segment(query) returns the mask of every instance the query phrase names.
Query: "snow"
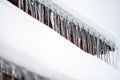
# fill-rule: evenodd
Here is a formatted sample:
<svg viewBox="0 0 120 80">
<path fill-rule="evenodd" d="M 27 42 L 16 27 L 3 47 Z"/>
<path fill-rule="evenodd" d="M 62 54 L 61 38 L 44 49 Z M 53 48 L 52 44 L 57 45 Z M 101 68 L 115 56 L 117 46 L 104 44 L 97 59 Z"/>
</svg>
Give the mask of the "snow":
<svg viewBox="0 0 120 80">
<path fill-rule="evenodd" d="M 48 0 L 50 1 L 44 0 L 38 0 L 41 2 L 52 9 L 53 9 L 53 11 L 60 15 L 61 15 L 67 18 L 67 19 L 71 18 L 69 19 L 73 21 L 77 24 L 81 24 L 80 25 L 84 26 L 85 29 L 90 31 L 90 33 L 96 36 L 97 37 L 98 37 L 104 41 L 109 45 L 112 47 L 115 47 L 115 50 L 118 52 L 119 52 L 118 43 L 118 39 L 115 38 L 117 38 L 115 34 L 116 33 L 114 33 L 107 28 L 106 29 L 103 25 L 99 24 L 97 23 L 99 22 L 91 22 L 95 20 L 90 20 L 85 16 L 84 16 L 80 13 L 79 4 L 78 2 L 77 5 L 73 2 L 75 1 L 71 1 L 61 0 L 63 1 L 55 0 Z M 116 57 L 115 55 L 116 60 L 115 65 L 117 65 L 118 59 L 118 53 L 117 55 Z M 114 54 L 116 55 L 117 54 L 113 53 Z"/>
<path fill-rule="evenodd" d="M 62 37 L 51 29 L 34 19 L 17 8 L 9 3 L 5 4 L 0 3 L 0 56 L 8 60 L 28 69 L 29 70 L 34 72 L 45 76 L 51 79 L 52 80 L 98 80 L 107 80 L 105 79 L 112 80 L 119 80 L 120 78 L 120 72 L 116 70 L 107 64 L 93 56 L 84 52 L 64 38 Z"/>
<path fill-rule="evenodd" d="M 110 45 L 113 46 L 117 47 L 115 43 L 115 41 L 116 37 L 115 37 L 114 33 L 111 32 L 105 28 L 102 27 L 102 29 L 100 24 L 97 24 L 97 22 L 92 22 L 95 20 L 88 20 L 90 19 L 86 17 L 86 14 L 85 17 L 82 13 L 81 15 L 82 12 L 79 11 L 82 9 L 79 9 L 79 4 L 80 2 L 77 0 L 75 2 L 71 0 L 72 1 L 64 0 L 39 0 L 40 2 L 49 7 L 54 11 L 59 14 L 71 20 L 75 19 L 74 20 L 74 22 L 77 24 L 84 25 L 87 31 L 88 30 L 90 29 L 90 33 L 100 38 Z M 82 5 L 82 2 L 84 2 L 83 0 L 81 3 Z M 114 41 L 113 39 L 114 37 Z M 95 33 L 97 34 L 94 34 Z M 110 35 L 112 36 L 109 36 Z"/>
<path fill-rule="evenodd" d="M 100 38 L 104 41 L 109 45 L 110 45 L 110 46 L 115 48 L 115 52 L 114 53 L 111 53 L 110 55 L 112 56 L 111 57 L 114 57 L 114 55 L 118 55 L 116 53 L 117 51 L 116 46 L 113 41 L 109 40 L 111 39 L 107 40 L 106 41 L 106 37 L 104 36 L 105 32 L 101 32 L 104 33 L 104 34 L 102 34 L 96 31 L 90 26 L 86 25 L 87 23 L 86 24 L 80 21 L 80 24 L 79 21 L 78 23 L 79 19 L 81 19 L 81 16 L 78 20 L 78 21 L 76 19 L 78 19 L 74 17 L 75 15 L 74 16 L 70 15 L 67 11 L 67 8 L 65 12 L 64 10 L 60 8 L 56 5 L 51 2 L 50 1 L 52 0 L 48 1 L 40 0 L 41 2 L 39 3 L 42 3 L 52 9 L 53 11 L 54 12 L 60 15 L 61 15 L 68 20 L 68 19 L 71 20 L 72 19 L 71 23 L 72 22 L 74 22 L 77 26 L 78 24 L 79 23 L 79 27 L 84 27 L 85 30 L 89 30 L 87 31 L 89 32 L 95 36 L 99 37 Z M 98 57 L 107 62 L 108 60 L 109 62 L 107 63 L 111 64 L 112 62 L 112 65 L 118 63 L 113 61 L 117 61 L 115 60 L 110 58 L 109 55 L 109 54 L 107 56 L 106 54 L 106 58 L 104 54 L 102 57 L 98 56 Z M 54 21 L 57 21 L 55 20 L 54 20 L 53 16 L 55 15 L 51 13 L 51 18 L 52 24 L 54 27 L 52 28 L 59 33 L 60 33 L 60 30 L 55 28 L 58 27 L 56 25 L 54 26 Z M 62 33 L 60 34 L 65 35 L 64 30 L 65 32 L 64 28 L 61 27 L 61 29 Z M 74 40 L 75 44 L 77 44 L 78 37 L 76 37 L 76 39 L 74 35 Z M 34 9 L 36 10 L 31 12 L 34 12 L 31 14 L 38 14 L 37 11 L 39 9 Z M 40 16 L 39 17 L 41 22 L 44 22 L 43 19 L 44 21 L 44 18 Z M 81 35 L 83 36 L 82 41 L 83 39 L 84 44 L 86 44 L 86 41 L 84 40 L 85 36 L 84 38 L 85 35 Z M 67 34 L 67 39 L 70 40 L 70 38 L 69 37 L 71 32 Z M 39 10 L 39 14 L 42 14 L 43 16 L 44 13 Z M 82 46 L 84 46 L 84 50 L 86 50 L 86 46 L 84 45 Z M 103 30 L 98 27 L 99 30 L 103 31 Z M 32 3 L 31 0 L 29 3 L 33 4 Z M 37 16 L 33 15 L 31 15 L 35 17 Z M 24 11 L 29 12 L 27 10 Z M 63 19 L 61 18 L 60 18 L 61 20 Z M 110 35 L 109 33 L 108 37 Z M 94 39 L 93 42 L 95 42 Z M 22 1 L 21 4 L 22 6 Z M 75 13 L 74 10 L 73 12 Z M 92 45 L 95 46 L 97 45 Z M 30 0 L 26 0 L 28 1 Z M 66 8 L 65 6 L 64 8 Z M 97 27 L 96 25 L 95 27 Z M 73 33 L 75 33 L 74 31 Z M 104 49 L 106 49 L 105 47 Z M 58 5 L 58 2 L 57 3 Z M 111 54 L 114 54 L 112 55 Z"/>
<path fill-rule="evenodd" d="M 91 18 L 89 20 L 89 17 L 85 15 L 84 16 L 80 10 L 82 10 L 78 8 L 80 8 L 79 5 L 80 1 L 79 0 L 77 4 L 77 0 L 76 0 L 76 4 L 75 2 L 71 0 L 72 1 L 64 0 L 60 0 L 62 1 L 57 0 L 53 0 L 51 1 L 60 7 L 64 10 L 66 10 L 62 12 L 66 15 L 64 16 L 68 16 L 73 15 L 72 17 L 75 21 L 76 19 L 76 22 L 80 22 L 84 25 L 85 25 L 86 30 L 89 29 L 90 29 L 91 34 L 92 34 L 100 38 L 101 38 L 101 39 L 106 41 L 106 43 L 110 44 L 112 46 L 117 45 L 114 43 L 116 38 L 114 33 L 113 33 L 104 27 L 103 26 L 105 25 L 101 25 L 96 22 L 93 21 L 95 20 L 90 20 Z M 113 39 L 114 37 L 114 41 Z M 82 2 L 81 3 L 82 5 Z M 58 11 L 59 13 L 59 10 Z M 68 15 L 69 14 L 71 15 Z M 95 33 L 97 34 L 94 34 Z M 110 35 L 112 36 L 109 36 Z"/>
<path fill-rule="evenodd" d="M 120 51 L 119 52 L 120 46 L 120 38 L 119 34 L 120 30 L 120 2 L 119 0 L 70 0 L 72 1 L 66 0 L 52 0 L 53 2 L 57 4 L 64 9 L 67 10 L 67 11 L 75 16 L 78 15 L 76 16 L 82 20 L 80 21 L 82 21 L 89 25 L 93 28 L 99 32 L 103 35 L 109 40 L 107 41 L 111 40 L 115 43 L 118 49 L 119 55 L 119 56 L 117 56 L 119 60 L 119 63 L 117 64 L 120 64 Z M 118 68 L 120 69 L 120 65 Z"/>
</svg>

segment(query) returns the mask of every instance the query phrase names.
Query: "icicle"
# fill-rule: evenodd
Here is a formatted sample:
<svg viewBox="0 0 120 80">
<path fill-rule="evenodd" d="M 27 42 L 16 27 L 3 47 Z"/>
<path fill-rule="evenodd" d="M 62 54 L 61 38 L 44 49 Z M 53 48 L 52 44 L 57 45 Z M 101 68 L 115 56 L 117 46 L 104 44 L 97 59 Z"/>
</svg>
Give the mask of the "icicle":
<svg viewBox="0 0 120 80">
<path fill-rule="evenodd" d="M 76 35 L 75 33 L 76 37 L 75 40 L 76 38 L 76 42 L 75 42 L 78 47 L 79 47 L 79 26 L 77 24 L 76 29 Z"/>
<path fill-rule="evenodd" d="M 54 30 L 57 31 L 57 24 L 56 13 L 55 12 L 51 12 L 51 17 L 52 25 Z"/>
<path fill-rule="evenodd" d="M 88 36 L 87 34 L 88 40 L 88 52 L 92 54 L 92 49 L 91 45 L 92 47 L 91 39 L 91 35 L 88 31 Z"/>
<path fill-rule="evenodd" d="M 105 42 L 103 40 L 103 60 L 108 63 L 109 63 L 108 56 L 108 55 L 107 56 L 106 58 L 105 54 L 108 54 L 110 53 L 107 53 Z"/>
<path fill-rule="evenodd" d="M 71 22 L 70 25 L 70 40 L 73 44 L 74 43 L 73 34 L 73 22 Z"/>
<path fill-rule="evenodd" d="M 47 8 L 48 7 L 44 6 L 44 24 L 48 25 L 48 17 L 47 12 Z"/>
<path fill-rule="evenodd" d="M 89 43 L 88 38 L 89 32 L 85 31 L 86 37 L 86 52 L 90 53 L 89 52 Z"/>
<path fill-rule="evenodd" d="M 72 37 L 72 41 L 75 45 L 75 29 L 74 22 L 73 22 L 71 27 Z"/>
<path fill-rule="evenodd" d="M 44 24 L 49 25 L 49 8 L 45 6 L 44 7 Z"/>
<path fill-rule="evenodd" d="M 39 10 L 38 12 L 39 8 L 39 2 L 37 1 L 35 1 L 34 12 L 35 10 L 35 18 L 39 20 Z"/>
<path fill-rule="evenodd" d="M 0 80 L 2 80 L 2 66 L 3 62 L 1 56 L 0 58 Z"/>
<path fill-rule="evenodd" d="M 72 22 L 70 22 L 69 29 L 69 39 L 72 43 L 72 37 L 71 39 L 72 31 Z"/>
<path fill-rule="evenodd" d="M 75 38 L 74 33 L 74 22 L 72 22 L 71 29 L 71 34 L 72 42 L 74 43 L 75 40 L 73 39 Z"/>
<path fill-rule="evenodd" d="M 82 31 L 81 33 L 82 28 L 80 28 L 79 35 L 79 46 L 82 50 L 83 49 L 82 46 L 83 46 L 82 43 Z"/>
<path fill-rule="evenodd" d="M 88 33 L 88 52 L 92 54 L 92 46 L 91 35 L 92 34 Z"/>
<path fill-rule="evenodd" d="M 106 43 L 104 41 L 104 55 L 103 53 L 105 61 L 106 62 L 110 64 L 109 54 L 111 53 L 108 53 L 108 51 Z"/>
<path fill-rule="evenodd" d="M 73 22 L 72 28 L 73 40 L 74 44 L 77 45 L 76 34 L 76 26 Z"/>
<path fill-rule="evenodd" d="M 77 31 L 78 35 L 78 46 L 80 49 L 81 45 L 80 47 L 81 41 L 81 31 L 80 33 L 81 29 L 81 27 L 82 26 L 78 25 L 78 33 Z"/>
<path fill-rule="evenodd" d="M 66 31 L 67 38 L 70 42 L 71 40 L 71 28 L 70 21 L 67 20 Z M 61 27 L 62 27 L 62 26 L 61 25 Z"/>
<path fill-rule="evenodd" d="M 57 13 L 56 15 L 56 30 L 59 34 L 59 26 L 60 28 L 59 21 L 59 17 Z"/>
<path fill-rule="evenodd" d="M 64 18 L 61 18 L 61 35 L 64 36 L 65 35 L 64 28 Z"/>
<path fill-rule="evenodd" d="M 97 42 L 96 47 L 97 47 L 96 51 L 97 53 L 96 54 L 98 58 L 100 58 L 99 55 L 99 39 L 97 37 Z"/>
<path fill-rule="evenodd" d="M 24 4 L 25 12 L 28 13 L 28 0 L 24 0 L 25 3 Z"/>
<path fill-rule="evenodd" d="M 66 33 L 65 35 L 66 30 L 65 23 L 65 18 L 61 18 L 61 35 L 65 37 Z"/>
<path fill-rule="evenodd" d="M 97 37 L 95 37 L 94 41 L 95 41 L 94 45 L 95 47 L 94 46 L 95 50 L 95 56 L 97 52 Z"/>
<path fill-rule="evenodd" d="M 99 53 L 101 61 L 102 59 L 102 53 L 103 55 L 102 50 L 102 42 L 100 38 L 99 50 L 100 52 Z"/>
<path fill-rule="evenodd" d="M 50 21 L 49 16 L 50 18 L 49 12 L 50 10 L 47 6 L 47 17 L 48 21 L 47 19 L 48 24 L 47 24 L 50 28 L 51 26 L 50 27 L 50 23 L 49 19 Z"/>
<path fill-rule="evenodd" d="M 42 21 L 42 12 L 41 8 L 42 10 L 41 5 L 40 3 L 38 6 L 38 17 L 39 21 L 43 22 Z"/>
<path fill-rule="evenodd" d="M 56 26 L 56 30 L 60 35 L 60 30 L 61 32 L 60 27 L 61 29 L 60 20 L 60 16 L 58 15 L 56 15 L 56 22 L 57 28 Z"/>
<path fill-rule="evenodd" d="M 102 61 L 103 60 L 108 63 L 108 56 L 105 56 L 106 52 L 104 41 L 103 40 L 101 44 L 102 52 L 101 50 L 102 54 L 101 52 L 102 57 Z"/>
<path fill-rule="evenodd" d="M 38 12 L 38 8 L 37 8 L 39 3 L 35 0 L 33 0 L 33 8 L 34 16 L 33 17 L 37 19 Z"/>
<path fill-rule="evenodd" d="M 100 59 L 102 59 L 102 43 L 100 39 L 99 49 L 100 53 L 99 51 Z"/>
<path fill-rule="evenodd" d="M 66 36 L 68 40 L 70 40 L 69 31 L 69 21 L 67 19 L 66 26 Z"/>
<path fill-rule="evenodd" d="M 35 8 L 35 0 L 31 0 L 31 13 L 33 14 L 31 14 L 34 18 L 35 16 L 35 11 L 36 13 Z"/>
<path fill-rule="evenodd" d="M 58 27 L 57 23 L 58 19 L 57 18 L 57 13 L 55 13 L 54 18 L 54 29 L 57 33 L 57 25 Z"/>
<path fill-rule="evenodd" d="M 83 35 L 82 33 L 83 37 L 82 40 L 83 38 L 83 49 L 86 53 L 87 51 L 87 44 L 86 37 L 87 37 L 85 29 L 83 29 Z"/>
<path fill-rule="evenodd" d="M 104 61 L 108 63 L 108 54 L 106 58 L 106 46 L 104 41 L 103 43 L 103 55 L 102 56 Z"/>
<path fill-rule="evenodd" d="M 61 20 L 62 16 L 60 16 L 58 17 L 59 21 L 58 24 L 59 24 L 58 28 L 59 26 L 58 31 L 60 35 L 61 33 L 61 28 L 62 24 L 61 26 Z M 66 22 L 66 24 L 67 24 L 67 23 Z"/>
<path fill-rule="evenodd" d="M 23 9 L 23 0 L 18 0 L 18 7 L 21 9 Z"/>
<path fill-rule="evenodd" d="M 65 36 L 64 36 L 67 40 L 67 26 L 66 22 L 67 24 L 67 19 L 65 18 L 64 28 L 65 30 Z"/>
<path fill-rule="evenodd" d="M 54 30 L 57 31 L 57 13 L 55 13 L 54 18 Z"/>
<path fill-rule="evenodd" d="M 49 9 L 49 27 L 53 28 L 54 24 L 53 17 L 53 13 L 51 9 Z"/>
<path fill-rule="evenodd" d="M 81 35 L 82 45 L 82 49 L 85 50 L 85 37 L 84 32 L 82 27 L 81 29 Z"/>
<path fill-rule="evenodd" d="M 44 10 L 44 5 L 41 4 L 41 22 L 45 23 L 44 22 L 44 13 L 45 15 Z"/>
<path fill-rule="evenodd" d="M 66 39 L 66 19 L 64 17 L 63 22 L 63 35 Z"/>
<path fill-rule="evenodd" d="M 107 63 L 111 65 L 111 62 L 110 53 L 107 52 L 105 55 L 107 55 Z"/>
<path fill-rule="evenodd" d="M 102 46 L 102 41 L 100 40 L 99 48 L 100 50 L 99 49 L 100 53 L 100 58 L 102 61 L 102 53 L 103 55 Z"/>
<path fill-rule="evenodd" d="M 32 9 L 32 4 L 30 0 L 28 0 L 28 15 L 29 13 L 32 17 L 33 16 Z"/>
<path fill-rule="evenodd" d="M 55 31 L 55 28 L 54 25 L 55 27 L 54 23 L 55 25 L 54 20 L 54 14 L 51 10 L 50 15 L 50 20 L 53 28 Z"/>
<path fill-rule="evenodd" d="M 92 48 L 93 52 L 92 50 L 94 56 L 96 53 L 96 42 L 95 37 L 96 36 L 92 35 L 92 46 L 93 44 Z"/>
</svg>

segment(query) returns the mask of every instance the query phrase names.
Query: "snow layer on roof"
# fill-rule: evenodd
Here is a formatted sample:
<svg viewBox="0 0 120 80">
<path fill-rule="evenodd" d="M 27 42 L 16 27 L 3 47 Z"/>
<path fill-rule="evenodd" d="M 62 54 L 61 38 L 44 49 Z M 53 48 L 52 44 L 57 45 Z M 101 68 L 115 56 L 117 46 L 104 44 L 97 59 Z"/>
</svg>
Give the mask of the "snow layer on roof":
<svg viewBox="0 0 120 80">
<path fill-rule="evenodd" d="M 117 44 L 115 44 L 116 40 L 115 42 L 116 39 L 115 34 L 111 32 L 106 28 L 102 25 L 102 26 L 99 25 L 88 18 L 76 10 L 80 9 L 78 8 L 80 7 L 76 7 L 76 4 L 67 5 L 72 1 L 68 2 L 65 2 L 64 0 L 49 0 L 51 1 L 62 9 L 64 10 L 62 14 L 69 17 L 70 15 L 72 19 L 76 21 L 74 22 L 78 22 L 76 23 L 80 22 L 85 26 L 86 30 L 90 30 L 91 34 L 92 34 L 100 38 L 105 41 L 107 41 L 105 42 L 113 46 Z M 59 12 L 62 10 L 58 11 L 60 10 L 57 11 Z"/>
<path fill-rule="evenodd" d="M 105 79 L 112 80 L 119 80 L 120 78 L 120 72 L 111 67 L 107 64 L 93 56 L 89 54 L 85 54 L 85 52 L 81 50 L 68 41 L 52 30 L 43 24 L 39 22 L 12 5 L 6 6 L 0 3 L 0 56 L 1 56 L 8 60 L 28 69 L 29 70 L 45 76 L 51 79 L 52 80 L 98 80 L 107 80 Z"/>
<path fill-rule="evenodd" d="M 80 19 L 86 23 L 91 25 L 94 29 L 98 31 L 102 34 L 108 39 L 109 39 L 116 43 L 115 44 L 117 48 L 119 55 L 117 56 L 119 60 L 119 66 L 120 64 L 120 38 L 119 34 L 120 30 L 120 7 L 119 9 L 120 5 L 120 1 L 118 0 L 109 0 L 111 1 L 105 0 L 69 0 L 71 1 L 67 0 L 53 0 L 55 3 L 62 7 L 66 8 L 66 10 L 67 10 L 71 13 L 77 15 L 79 15 L 78 18 L 80 17 Z M 120 65 L 118 68 L 120 69 Z M 67 7 L 64 7 L 65 6 Z"/>
</svg>

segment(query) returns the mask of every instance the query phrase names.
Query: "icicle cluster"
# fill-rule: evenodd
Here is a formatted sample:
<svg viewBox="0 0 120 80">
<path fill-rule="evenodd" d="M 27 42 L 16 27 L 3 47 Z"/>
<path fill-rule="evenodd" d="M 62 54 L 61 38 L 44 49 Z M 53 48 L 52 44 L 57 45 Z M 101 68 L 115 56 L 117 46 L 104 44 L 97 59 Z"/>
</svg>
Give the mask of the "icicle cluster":
<svg viewBox="0 0 120 80">
<path fill-rule="evenodd" d="M 0 57 L 0 80 L 50 80 L 46 78 L 37 74 L 31 72 L 26 69 L 23 68 L 18 66 L 13 63 L 9 62 L 4 59 Z"/>
<path fill-rule="evenodd" d="M 47 25 L 51 28 L 58 32 L 59 34 L 63 36 L 70 41 L 80 48 L 86 52 L 96 56 L 101 59 L 110 64 L 113 64 L 115 62 L 114 59 L 110 59 L 114 56 L 111 56 L 110 52 L 116 54 L 116 47 L 113 43 L 112 45 L 104 38 L 101 39 L 100 37 L 101 37 L 101 34 L 99 34 L 100 36 L 96 36 L 95 34 L 97 34 L 89 28 L 90 27 L 79 20 L 72 16 L 68 13 L 60 8 L 56 5 L 51 2 L 49 2 L 45 0 L 16 0 L 16 2 L 13 0 L 8 0 L 13 3 L 21 9 L 41 22 Z"/>
</svg>

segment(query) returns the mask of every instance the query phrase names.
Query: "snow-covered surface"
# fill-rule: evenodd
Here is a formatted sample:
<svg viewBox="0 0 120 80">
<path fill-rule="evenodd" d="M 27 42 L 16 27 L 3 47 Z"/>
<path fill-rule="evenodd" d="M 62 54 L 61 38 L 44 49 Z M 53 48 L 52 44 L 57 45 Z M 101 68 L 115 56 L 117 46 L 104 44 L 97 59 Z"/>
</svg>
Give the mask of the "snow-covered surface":
<svg viewBox="0 0 120 80">
<path fill-rule="evenodd" d="M 109 39 L 115 42 L 118 48 L 120 49 L 120 34 L 119 36 L 120 28 L 120 0 L 69 0 L 71 1 L 67 0 L 52 0 L 52 1 L 72 14 L 76 16 L 77 14 L 77 17 L 81 19 L 81 20 L 89 25 L 102 34 L 108 39 Z M 119 66 L 120 64 L 120 55 L 117 57 L 119 58 Z M 118 68 L 120 69 L 120 65 Z M 119 53 L 120 54 L 120 51 Z"/>
<path fill-rule="evenodd" d="M 50 78 L 50 79 L 55 80 L 119 80 L 120 78 L 120 72 L 119 72 L 107 64 L 93 56 L 89 54 L 85 54 L 85 52 L 81 50 L 67 40 L 62 37 L 51 29 L 31 17 L 20 10 L 14 6 L 8 3 L 6 4 L 0 3 L 0 56 L 4 57 L 6 59 L 15 63 L 32 71 Z M 5 6 L 8 5 L 10 6 Z"/>
<path fill-rule="evenodd" d="M 101 25 L 97 24 L 98 23 L 93 21 L 95 20 L 90 20 L 91 18 L 89 20 L 89 17 L 83 14 L 82 15 L 81 9 L 79 5 L 83 4 L 82 3 L 82 1 L 81 0 L 76 0 L 76 3 L 78 1 L 78 3 L 75 4 L 74 0 L 68 1 L 70 0 L 52 0 L 52 2 L 56 4 L 60 7 L 66 11 L 66 15 L 71 14 L 72 16 L 73 14 L 73 19 L 75 17 L 77 19 L 76 22 L 82 22 L 87 29 L 90 29 L 91 34 L 92 34 L 100 38 L 101 38 L 101 39 L 106 41 L 106 43 L 109 43 L 107 44 L 114 46 L 112 45 L 116 45 L 115 42 L 115 38 L 116 40 L 115 34 L 111 32 L 107 29 L 103 27 L 105 25 Z M 67 13 L 68 11 L 68 14 Z M 110 35 L 112 36 L 109 36 Z"/>
<path fill-rule="evenodd" d="M 75 1 L 70 0 L 72 1 L 64 0 L 37 0 L 39 1 L 47 6 L 51 8 L 49 9 L 51 9 L 58 14 L 63 16 L 64 17 L 69 18 L 67 19 L 71 20 L 75 22 L 73 23 L 80 24 L 80 28 L 82 24 L 84 26 L 86 30 L 89 30 L 91 34 L 96 35 L 94 36 L 98 37 L 103 40 L 112 47 L 115 46 L 113 47 L 117 47 L 115 43 L 115 37 L 113 33 L 111 31 L 110 33 L 108 29 L 106 32 L 106 29 L 102 28 L 97 24 L 95 23 L 97 22 L 92 22 L 91 20 L 87 20 L 89 19 L 85 17 L 87 15 L 83 16 L 79 11 L 80 11 L 79 6 L 78 8 L 79 3 L 77 5 L 73 3 Z M 79 0 L 77 1 L 79 2 Z M 113 39 L 114 37 L 114 41 Z M 110 35 L 112 36 L 109 36 Z"/>
</svg>

